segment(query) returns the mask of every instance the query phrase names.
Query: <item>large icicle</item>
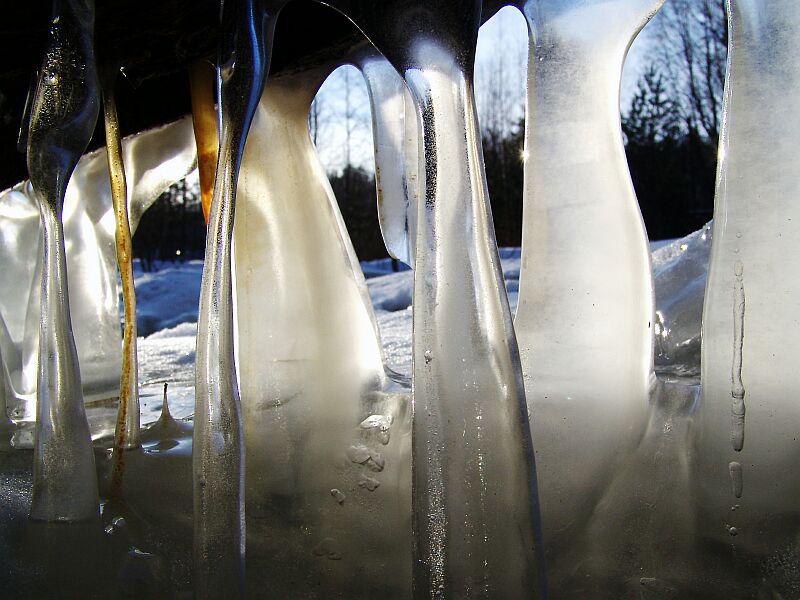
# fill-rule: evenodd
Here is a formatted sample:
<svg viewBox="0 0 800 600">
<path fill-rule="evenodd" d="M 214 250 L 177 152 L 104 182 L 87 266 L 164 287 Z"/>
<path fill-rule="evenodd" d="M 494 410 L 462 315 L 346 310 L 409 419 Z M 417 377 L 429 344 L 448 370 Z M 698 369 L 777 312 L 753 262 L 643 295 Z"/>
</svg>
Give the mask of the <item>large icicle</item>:
<svg viewBox="0 0 800 600">
<path fill-rule="evenodd" d="M 410 592 L 410 448 L 406 418 L 408 395 L 381 392 L 384 381 L 382 354 L 366 285 L 333 194 L 309 136 L 307 118 L 315 92 L 334 65 L 326 65 L 308 72 L 269 79 L 247 139 L 237 195 L 234 253 L 238 337 L 237 358 L 245 432 L 248 562 L 260 565 L 275 597 L 311 597 L 318 588 L 345 590 L 349 597 L 407 597 Z M 386 444 L 369 438 L 358 425 L 377 412 L 394 422 L 392 439 Z M 365 481 L 381 486 L 372 492 L 364 488 Z"/>
<path fill-rule="evenodd" d="M 419 198 L 419 144 L 416 111 L 413 100 L 403 79 L 389 62 L 370 46 L 370 50 L 359 51 L 354 61 L 359 67 L 366 81 L 371 107 L 379 222 L 386 247 L 391 256 L 409 265 L 414 265 L 417 210 Z"/>
<path fill-rule="evenodd" d="M 31 518 L 48 521 L 71 521 L 89 519 L 98 515 L 99 506 L 94 457 L 84 408 L 77 353 L 71 323 L 62 217 L 64 197 L 70 176 L 91 139 L 99 109 L 99 95 L 93 48 L 94 8 L 92 0 L 56 0 L 50 35 L 32 108 L 28 146 L 28 167 L 33 187 L 37 195 L 42 223 L 42 247 L 41 310 L 39 336 L 39 361 Z"/>
<path fill-rule="evenodd" d="M 491 221 L 471 79 L 482 3 L 472 0 L 442 3 L 391 1 L 378 4 L 353 0 L 330 2 L 348 15 L 406 79 L 416 105 L 421 144 L 419 173 L 425 173 L 425 195 L 418 208 L 415 272 L 413 351 L 414 370 L 413 483 L 414 571 L 414 597 L 530 597 L 545 585 L 536 560 L 538 513 L 535 467 L 519 359 Z"/>
<path fill-rule="evenodd" d="M 653 368 L 652 322 L 654 315 L 653 284 L 648 243 L 627 166 L 620 129 L 619 92 L 623 62 L 631 42 L 664 0 L 534 0 L 521 2 L 531 32 L 525 141 L 524 219 L 519 297 L 514 323 L 518 338 L 537 453 L 544 535 L 548 542 L 548 571 L 562 567 L 574 572 L 576 548 L 586 550 L 585 542 L 578 542 L 622 460 L 634 451 L 645 430 Z"/>
<path fill-rule="evenodd" d="M 266 79 L 277 12 L 285 2 L 264 0 L 226 0 L 222 12 L 222 37 L 218 59 L 218 92 L 221 120 L 217 169 L 209 217 L 205 262 L 200 295 L 196 357 L 195 414 L 193 438 L 194 547 L 193 566 L 195 593 L 197 598 L 239 597 L 244 595 L 244 446 L 234 354 L 234 334 L 231 270 L 231 251 L 236 190 L 245 142 Z"/>
<path fill-rule="evenodd" d="M 800 179 L 800 58 L 800 4 L 789 0 L 733 0 L 729 2 L 729 54 L 719 158 L 713 237 L 704 308 L 701 355 L 702 397 L 698 414 L 693 458 L 694 480 L 699 498 L 697 519 L 699 539 L 735 548 L 725 568 L 759 582 L 761 596 L 791 596 L 797 593 L 797 580 L 792 571 L 765 566 L 785 561 L 795 566 L 798 534 L 797 499 L 800 492 L 800 476 L 796 467 L 800 454 L 800 405 L 796 399 L 800 389 L 798 319 L 800 312 Z M 703 572 L 717 579 L 718 562 L 703 561 Z M 728 593 L 734 595 L 735 581 L 731 581 Z"/>
<path fill-rule="evenodd" d="M 69 289 L 71 316 L 81 371 L 81 380 L 85 400 L 112 398 L 119 392 L 121 345 L 118 291 L 114 245 L 115 228 L 105 148 L 81 158 L 70 180 L 64 202 L 63 221 L 68 270 L 73 283 Z M 0 340 L 3 361 L 9 377 L 8 408 L 14 420 L 32 420 L 35 408 L 36 376 L 38 356 L 39 289 L 40 285 L 37 262 L 41 224 L 35 196 L 29 182 L 23 182 L 0 194 L 0 306 Z M 123 160 L 126 166 L 131 232 L 135 231 L 141 216 L 168 186 L 184 177 L 193 168 L 195 157 L 191 120 L 186 118 L 165 126 L 128 137 L 122 141 Z"/>
</svg>

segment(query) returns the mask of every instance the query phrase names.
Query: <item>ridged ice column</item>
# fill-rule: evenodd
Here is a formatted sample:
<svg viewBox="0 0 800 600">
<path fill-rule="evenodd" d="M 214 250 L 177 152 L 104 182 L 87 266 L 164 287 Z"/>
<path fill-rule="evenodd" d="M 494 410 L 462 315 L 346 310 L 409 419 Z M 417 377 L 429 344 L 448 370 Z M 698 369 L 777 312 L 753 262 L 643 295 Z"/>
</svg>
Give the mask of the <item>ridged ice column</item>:
<svg viewBox="0 0 800 600">
<path fill-rule="evenodd" d="M 38 197 L 42 224 L 42 249 L 41 310 L 39 336 L 39 361 L 31 518 L 48 521 L 72 521 L 96 517 L 99 509 L 94 457 L 83 402 L 77 353 L 71 327 L 62 212 L 67 182 L 92 136 L 99 109 L 99 96 L 93 49 L 94 8 L 92 0 L 56 0 L 49 39 L 32 108 L 28 146 L 28 168 L 33 187 Z"/>
<path fill-rule="evenodd" d="M 729 5 L 729 50 L 710 265 L 704 305 L 702 341 L 702 400 L 697 421 L 694 460 L 694 481 L 700 499 L 698 516 L 699 542 L 733 547 L 722 567 L 730 574 L 747 575 L 762 595 L 790 597 L 797 593 L 796 577 L 790 571 L 769 567 L 784 559 L 795 565 L 798 534 L 797 500 L 800 495 L 800 477 L 795 466 L 800 458 L 800 405 L 797 401 L 800 379 L 797 367 L 800 345 L 797 333 L 800 304 L 800 226 L 800 147 L 800 5 L 790 0 L 730 0 Z M 710 576 L 736 586 L 731 576 L 708 571 L 711 562 L 703 564 Z"/>
<path fill-rule="evenodd" d="M 536 559 L 538 507 L 534 461 L 518 352 L 503 282 L 490 213 L 471 77 L 482 3 L 470 0 L 441 3 L 392 1 L 380 3 L 341 0 L 333 4 L 350 17 L 405 78 L 416 105 L 421 144 L 419 174 L 424 173 L 424 199 L 418 206 L 415 270 L 413 342 L 413 513 L 414 547 L 413 594 L 415 598 L 531 598 L 545 585 Z"/>
<path fill-rule="evenodd" d="M 531 33 L 525 142 L 524 216 L 519 296 L 515 320 L 537 453 L 544 533 L 548 547 L 548 567 L 573 551 L 623 459 L 631 454 L 644 433 L 653 367 L 652 321 L 654 312 L 653 283 L 647 238 L 629 174 L 621 136 L 619 94 L 623 62 L 631 42 L 664 0 L 542 0 L 521 3 Z"/>
<path fill-rule="evenodd" d="M 263 0 L 226 0 L 222 12 L 222 33 L 218 61 L 218 78 L 221 127 L 217 168 L 209 218 L 207 243 L 199 306 L 196 360 L 196 388 L 193 444 L 194 546 L 193 566 L 195 595 L 199 598 L 238 597 L 244 595 L 244 446 L 234 354 L 231 266 L 231 250 L 237 181 L 246 139 L 266 79 L 277 11 L 283 3 Z"/>
<path fill-rule="evenodd" d="M 379 222 L 386 247 L 391 256 L 409 265 L 413 265 L 415 252 L 417 208 L 419 197 L 419 140 L 415 107 L 409 91 L 403 79 L 389 62 L 375 50 L 360 51 L 354 61 L 362 72 L 367 86 L 371 107 Z"/>
</svg>

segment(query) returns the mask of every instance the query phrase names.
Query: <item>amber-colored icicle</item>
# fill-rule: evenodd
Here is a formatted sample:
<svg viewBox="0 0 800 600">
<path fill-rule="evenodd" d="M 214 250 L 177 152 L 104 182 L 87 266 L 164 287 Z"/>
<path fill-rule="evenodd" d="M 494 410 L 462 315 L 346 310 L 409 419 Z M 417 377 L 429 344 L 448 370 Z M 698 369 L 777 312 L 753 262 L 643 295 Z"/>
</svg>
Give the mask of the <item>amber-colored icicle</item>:
<svg viewBox="0 0 800 600">
<path fill-rule="evenodd" d="M 116 70 L 105 75 L 102 80 L 104 117 L 109 173 L 116 227 L 115 232 L 117 263 L 120 274 L 124 307 L 123 350 L 118 412 L 115 435 L 114 458 L 111 486 L 111 496 L 119 496 L 121 489 L 125 450 L 138 446 L 140 419 L 138 389 L 137 332 L 136 323 L 136 303 L 132 264 L 132 240 L 128 214 L 127 187 L 122 156 L 122 148 L 113 87 L 116 77 Z"/>
<path fill-rule="evenodd" d="M 203 213 L 206 223 L 208 223 L 210 207 L 214 184 L 218 150 L 217 116 L 215 107 L 213 93 L 214 85 L 214 68 L 205 61 L 197 61 L 189 69 L 190 86 L 193 126 L 196 141 L 198 166 Z"/>
</svg>

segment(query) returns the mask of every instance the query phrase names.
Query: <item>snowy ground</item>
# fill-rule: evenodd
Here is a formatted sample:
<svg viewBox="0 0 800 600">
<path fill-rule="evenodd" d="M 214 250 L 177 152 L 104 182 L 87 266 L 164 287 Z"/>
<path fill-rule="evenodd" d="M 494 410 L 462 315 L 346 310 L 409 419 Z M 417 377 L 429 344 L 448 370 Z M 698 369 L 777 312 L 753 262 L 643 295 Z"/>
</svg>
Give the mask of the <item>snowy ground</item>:
<svg viewBox="0 0 800 600">
<path fill-rule="evenodd" d="M 141 336 L 138 341 L 139 372 L 141 391 L 142 419 L 144 423 L 157 419 L 162 403 L 163 383 L 168 382 L 170 407 L 175 417 L 189 416 L 193 409 L 194 364 L 197 312 L 202 266 L 201 261 L 159 263 L 157 272 L 146 273 L 141 270 L 141 266 L 137 260 L 133 266 L 136 283 L 138 329 Z M 389 258 L 362 263 L 376 316 L 388 365 L 400 374 L 411 375 L 411 313 L 412 271 L 393 272 Z M 501 259 L 512 309 L 516 306 L 519 273 L 519 248 L 501 249 Z"/>
<path fill-rule="evenodd" d="M 138 341 L 142 412 L 143 423 L 156 420 L 162 404 L 163 383 L 169 383 L 170 407 L 175 417 L 189 416 L 193 409 L 194 365 L 197 310 L 203 262 L 159 263 L 157 272 L 143 273 L 138 262 L 133 266 L 136 282 L 138 325 L 141 336 Z M 392 265 L 389 259 L 362 263 L 376 316 L 388 365 L 400 374 L 411 375 L 411 309 L 412 271 L 391 272 Z M 516 309 L 520 264 L 520 248 L 504 248 L 499 251 L 512 312 Z M 656 242 L 651 245 L 654 250 L 668 242 Z"/>
</svg>

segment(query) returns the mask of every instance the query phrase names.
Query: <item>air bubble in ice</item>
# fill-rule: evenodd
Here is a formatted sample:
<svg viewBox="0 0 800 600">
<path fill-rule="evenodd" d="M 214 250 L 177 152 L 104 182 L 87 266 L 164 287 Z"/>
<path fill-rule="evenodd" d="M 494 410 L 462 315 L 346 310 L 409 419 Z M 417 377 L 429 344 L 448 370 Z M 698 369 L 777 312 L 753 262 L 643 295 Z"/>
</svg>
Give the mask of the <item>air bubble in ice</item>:
<svg viewBox="0 0 800 600">
<path fill-rule="evenodd" d="M 361 488 L 366 489 L 371 492 L 375 491 L 379 487 L 380 483 L 379 481 L 371 477 L 366 475 L 362 475 L 361 479 L 358 484 Z"/>
<path fill-rule="evenodd" d="M 371 415 L 361 422 L 360 426 L 362 429 L 371 430 L 376 432 L 376 436 L 379 442 L 384 445 L 388 445 L 390 438 L 390 434 L 389 430 L 393 421 L 393 417 L 390 415 Z"/>
<path fill-rule="evenodd" d="M 364 465 L 371 470 L 377 472 L 382 471 L 385 465 L 385 460 L 382 454 L 371 450 L 363 444 L 355 444 L 347 450 L 347 456 L 352 462 Z"/>
<path fill-rule="evenodd" d="M 346 498 L 345 494 L 338 489 L 334 488 L 330 490 L 331 496 L 341 505 L 343 504 Z"/>
</svg>

